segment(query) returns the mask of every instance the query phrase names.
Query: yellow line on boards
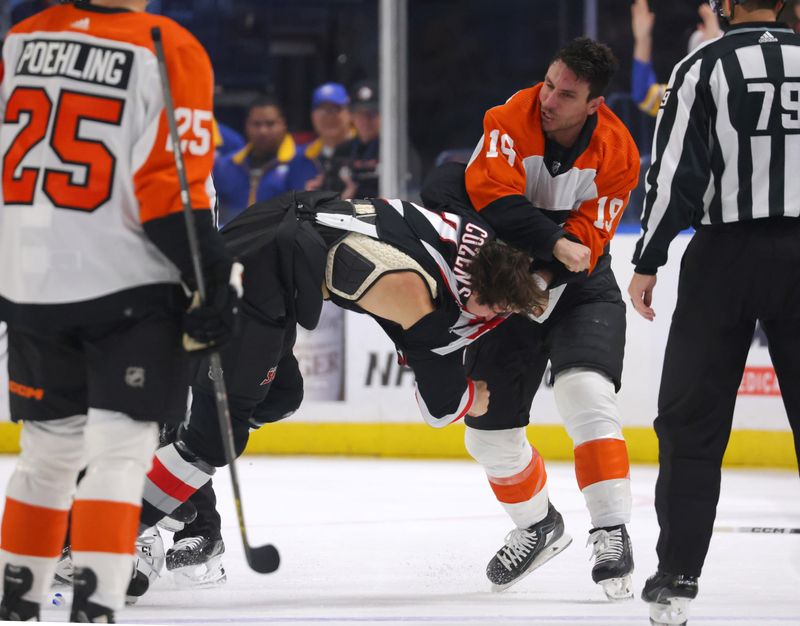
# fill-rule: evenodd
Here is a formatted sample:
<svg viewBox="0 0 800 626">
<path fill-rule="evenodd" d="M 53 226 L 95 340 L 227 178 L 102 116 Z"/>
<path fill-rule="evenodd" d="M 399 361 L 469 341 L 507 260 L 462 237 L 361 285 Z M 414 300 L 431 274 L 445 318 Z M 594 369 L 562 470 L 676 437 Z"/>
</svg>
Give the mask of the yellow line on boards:
<svg viewBox="0 0 800 626">
<path fill-rule="evenodd" d="M 247 454 L 372 456 L 377 457 L 447 459 L 469 459 L 463 444 L 464 428 L 462 423 L 435 430 L 422 423 L 337 423 L 293 422 L 289 420 L 267 425 L 252 433 L 246 450 Z M 732 433 L 724 461 L 726 467 L 761 467 L 797 469 L 793 438 L 790 431 L 769 431 L 737 430 Z M 528 428 L 528 438 L 547 461 L 572 460 L 572 444 L 563 427 L 555 425 L 533 425 Z M 658 457 L 657 439 L 652 429 L 643 427 L 624 428 L 631 463 L 657 463 Z M 20 425 L 0 421 L 0 453 L 19 453 Z"/>
</svg>

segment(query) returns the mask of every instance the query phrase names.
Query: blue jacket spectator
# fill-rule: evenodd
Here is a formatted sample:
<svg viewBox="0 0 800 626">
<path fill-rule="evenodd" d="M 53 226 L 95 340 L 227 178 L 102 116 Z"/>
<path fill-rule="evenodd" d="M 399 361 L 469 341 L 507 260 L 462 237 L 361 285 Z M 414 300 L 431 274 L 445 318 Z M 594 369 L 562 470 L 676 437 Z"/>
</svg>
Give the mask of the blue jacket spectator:
<svg viewBox="0 0 800 626">
<path fill-rule="evenodd" d="M 345 87 L 337 83 L 325 83 L 314 90 L 312 97 L 312 125 L 319 138 L 302 148 L 302 153 L 293 165 L 293 172 L 296 179 L 304 181 L 301 187 L 307 190 L 325 189 L 340 192 L 344 191 L 345 185 L 338 173 L 343 163 L 334 161 L 334 152 L 340 144 L 355 136 L 348 107 L 350 99 Z"/>
<path fill-rule="evenodd" d="M 223 157 L 242 149 L 247 143 L 242 135 L 231 127 L 216 121 L 215 124 L 215 140 L 216 154 L 217 158 Z"/>
<path fill-rule="evenodd" d="M 302 185 L 303 181 L 296 178 L 290 165 L 297 154 L 295 143 L 288 131 L 282 109 L 275 99 L 262 97 L 248 107 L 245 129 L 247 143 L 243 148 L 216 161 L 213 172 L 219 200 L 219 222 L 222 226 L 253 203 L 271 198 Z"/>
</svg>

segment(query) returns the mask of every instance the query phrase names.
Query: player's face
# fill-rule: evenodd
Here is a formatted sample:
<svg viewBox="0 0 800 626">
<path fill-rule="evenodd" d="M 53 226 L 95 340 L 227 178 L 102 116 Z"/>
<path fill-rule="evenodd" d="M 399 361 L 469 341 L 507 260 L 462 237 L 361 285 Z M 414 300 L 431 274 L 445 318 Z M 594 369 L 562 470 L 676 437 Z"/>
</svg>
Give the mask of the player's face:
<svg viewBox="0 0 800 626">
<path fill-rule="evenodd" d="M 252 145 L 254 150 L 259 153 L 276 153 L 287 132 L 286 122 L 278 109 L 272 106 L 265 106 L 252 109 L 247 118 L 245 131 L 247 139 Z"/>
<path fill-rule="evenodd" d="M 480 302 L 480 295 L 473 291 L 469 297 L 465 305 L 465 309 L 470 313 L 486 321 L 490 321 L 499 315 L 507 313 L 506 308 L 499 305 L 487 305 Z"/>
<path fill-rule="evenodd" d="M 582 127 L 588 116 L 595 112 L 603 101 L 602 97 L 589 99 L 590 87 L 588 82 L 580 79 L 561 61 L 556 61 L 549 67 L 540 93 L 541 115 L 541 125 L 545 133 L 556 133 Z"/>
</svg>

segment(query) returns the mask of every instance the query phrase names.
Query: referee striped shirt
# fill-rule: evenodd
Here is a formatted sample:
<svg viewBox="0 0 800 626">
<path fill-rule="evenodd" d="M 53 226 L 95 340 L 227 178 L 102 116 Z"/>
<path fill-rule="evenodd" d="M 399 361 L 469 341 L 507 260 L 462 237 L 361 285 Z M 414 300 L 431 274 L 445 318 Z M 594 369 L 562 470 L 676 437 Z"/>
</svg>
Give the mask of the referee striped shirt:
<svg viewBox="0 0 800 626">
<path fill-rule="evenodd" d="M 737 24 L 721 38 L 707 43 L 682 60 L 674 69 L 657 118 L 651 168 L 647 174 L 645 208 L 642 219 L 643 234 L 636 246 L 633 261 L 639 274 L 653 274 L 666 262 L 669 244 L 680 231 L 690 226 L 721 224 L 777 216 L 800 217 L 800 37 L 783 23 L 758 23 Z"/>
</svg>

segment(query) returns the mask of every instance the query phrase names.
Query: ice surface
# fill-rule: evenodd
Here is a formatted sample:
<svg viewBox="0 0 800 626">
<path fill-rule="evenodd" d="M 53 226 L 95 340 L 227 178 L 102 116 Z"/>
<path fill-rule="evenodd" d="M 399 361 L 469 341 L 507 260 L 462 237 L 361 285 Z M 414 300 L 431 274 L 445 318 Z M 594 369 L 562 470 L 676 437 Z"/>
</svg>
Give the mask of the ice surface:
<svg viewBox="0 0 800 626">
<path fill-rule="evenodd" d="M 239 464 L 248 529 L 253 544 L 272 542 L 281 550 L 282 566 L 274 575 L 258 575 L 247 568 L 240 545 L 227 473 L 220 470 L 215 481 L 223 518 L 228 584 L 211 590 L 179 591 L 166 573 L 136 605 L 117 615 L 120 622 L 136 624 L 269 625 L 403 624 L 442 625 L 507 624 L 541 626 L 596 626 L 647 625 L 647 606 L 637 598 L 645 578 L 654 571 L 657 528 L 653 503 L 654 467 L 632 467 L 634 506 L 630 531 L 634 547 L 636 600 L 611 604 L 590 578 L 590 548 L 584 547 L 590 524 L 570 464 L 548 464 L 550 495 L 575 540 L 570 548 L 504 593 L 491 593 L 483 569 L 511 526 L 476 463 L 462 461 L 400 461 L 396 460 L 244 457 Z M 800 625 L 800 534 L 772 536 L 728 532 L 715 534 L 700 586 L 700 596 L 691 606 L 690 625 Z M 721 526 L 800 526 L 800 482 L 795 472 L 725 470 L 717 523 Z M 42 619 L 66 622 L 69 600 L 61 608 L 45 607 Z M 15 458 L 0 458 L 0 477 L 5 484 Z"/>
</svg>

